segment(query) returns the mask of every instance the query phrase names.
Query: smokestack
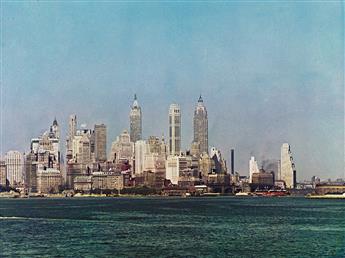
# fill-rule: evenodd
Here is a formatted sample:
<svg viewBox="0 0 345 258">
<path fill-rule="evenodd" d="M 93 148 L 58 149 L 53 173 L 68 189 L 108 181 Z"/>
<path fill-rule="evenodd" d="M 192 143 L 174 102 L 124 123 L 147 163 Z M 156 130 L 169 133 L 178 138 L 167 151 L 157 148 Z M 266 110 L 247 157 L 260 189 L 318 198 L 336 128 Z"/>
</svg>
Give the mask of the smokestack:
<svg viewBox="0 0 345 258">
<path fill-rule="evenodd" d="M 231 174 L 234 175 L 234 149 L 231 149 Z"/>
</svg>

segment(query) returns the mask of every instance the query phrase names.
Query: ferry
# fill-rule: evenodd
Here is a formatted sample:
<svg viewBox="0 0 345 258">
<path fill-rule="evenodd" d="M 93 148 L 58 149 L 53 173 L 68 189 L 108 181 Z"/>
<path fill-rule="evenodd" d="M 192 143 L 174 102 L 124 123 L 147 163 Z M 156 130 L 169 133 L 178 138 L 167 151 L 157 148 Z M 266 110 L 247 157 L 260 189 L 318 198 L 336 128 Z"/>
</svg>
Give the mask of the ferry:
<svg viewBox="0 0 345 258">
<path fill-rule="evenodd" d="M 290 194 L 288 191 L 284 190 L 265 190 L 263 191 L 255 191 L 254 194 L 255 196 L 272 197 L 279 197 L 291 195 Z"/>
<path fill-rule="evenodd" d="M 309 194 L 305 196 L 306 198 L 311 199 L 345 199 L 345 193 L 341 194 L 331 194 L 319 195 L 315 195 Z"/>
</svg>

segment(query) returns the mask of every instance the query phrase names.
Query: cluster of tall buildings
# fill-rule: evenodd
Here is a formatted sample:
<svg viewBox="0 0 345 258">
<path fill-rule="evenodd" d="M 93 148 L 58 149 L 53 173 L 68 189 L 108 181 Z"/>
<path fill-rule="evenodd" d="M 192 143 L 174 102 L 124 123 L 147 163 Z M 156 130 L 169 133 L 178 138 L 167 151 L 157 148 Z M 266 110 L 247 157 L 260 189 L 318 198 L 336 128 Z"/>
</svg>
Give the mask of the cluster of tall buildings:
<svg viewBox="0 0 345 258">
<path fill-rule="evenodd" d="M 107 128 L 105 124 L 96 124 L 91 128 L 78 124 L 76 114 L 70 115 L 68 123 L 68 132 L 66 138 L 66 144 L 65 155 L 60 154 L 61 142 L 60 128 L 55 118 L 50 129 L 37 138 L 31 140 L 30 151 L 25 154 L 15 151 L 9 151 L 0 163 L 0 185 L 4 184 L 25 189 L 30 192 L 47 193 L 52 193 L 67 189 L 73 189 L 77 191 L 120 190 L 125 187 L 149 186 L 157 188 L 172 187 L 192 187 L 196 185 L 206 185 L 214 190 L 223 192 L 232 191 L 239 177 L 234 168 L 234 149 L 231 150 L 231 167 L 228 172 L 227 164 L 220 150 L 214 147 L 209 148 L 208 141 L 208 114 L 201 95 L 198 100 L 195 107 L 193 120 L 194 134 L 189 150 L 184 151 L 181 146 L 182 140 L 181 130 L 182 124 L 181 107 L 175 103 L 170 105 L 168 113 L 169 125 L 167 142 L 164 136 L 148 136 L 145 140 L 142 131 L 142 120 L 143 114 L 136 95 L 129 111 L 129 131 L 125 129 L 111 144 L 109 153 L 107 153 Z M 284 180 L 288 189 L 296 186 L 296 173 L 289 145 L 283 144 L 281 152 L 279 171 L 279 180 Z M 264 177 L 264 172 L 259 170 L 256 160 L 253 156 L 249 163 L 249 183 L 254 183 Z"/>
<path fill-rule="evenodd" d="M 267 186 L 276 184 L 279 185 L 284 185 L 285 188 L 291 189 L 296 188 L 297 184 L 295 164 L 294 163 L 292 153 L 290 149 L 290 145 L 288 143 L 284 143 L 281 147 L 280 160 L 276 161 L 277 171 L 265 171 L 263 168 L 259 169 L 258 163 L 254 156 L 251 157 L 249 161 L 249 183 L 256 186 L 260 185 Z"/>
</svg>

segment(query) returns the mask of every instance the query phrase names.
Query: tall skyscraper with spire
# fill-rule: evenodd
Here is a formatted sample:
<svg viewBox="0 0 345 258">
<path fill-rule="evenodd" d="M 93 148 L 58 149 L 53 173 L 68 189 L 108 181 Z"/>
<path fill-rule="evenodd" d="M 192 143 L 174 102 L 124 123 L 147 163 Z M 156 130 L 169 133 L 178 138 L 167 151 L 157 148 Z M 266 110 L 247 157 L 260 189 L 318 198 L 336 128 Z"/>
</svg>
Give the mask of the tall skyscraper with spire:
<svg viewBox="0 0 345 258">
<path fill-rule="evenodd" d="M 177 104 L 171 104 L 169 110 L 169 154 L 172 155 L 179 155 L 181 150 L 181 117 L 180 106 Z"/>
<path fill-rule="evenodd" d="M 200 153 L 204 153 L 204 152 L 208 153 L 208 122 L 207 111 L 205 106 L 203 102 L 202 96 L 200 95 L 199 99 L 194 112 L 194 142 L 199 144 Z"/>
<path fill-rule="evenodd" d="M 130 118 L 130 140 L 135 143 L 137 141 L 142 139 L 142 117 L 141 108 L 138 103 L 136 93 L 134 96 L 134 101 L 132 107 L 131 105 Z"/>
</svg>

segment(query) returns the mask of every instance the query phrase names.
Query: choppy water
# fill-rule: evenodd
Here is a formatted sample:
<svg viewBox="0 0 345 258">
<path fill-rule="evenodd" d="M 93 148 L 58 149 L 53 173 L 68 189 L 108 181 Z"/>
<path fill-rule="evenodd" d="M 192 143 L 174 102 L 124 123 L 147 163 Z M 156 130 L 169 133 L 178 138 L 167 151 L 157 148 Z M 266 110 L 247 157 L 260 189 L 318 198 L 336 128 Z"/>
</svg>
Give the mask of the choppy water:
<svg viewBox="0 0 345 258">
<path fill-rule="evenodd" d="M 311 257 L 345 257 L 345 200 L 309 200 L 302 198 L 250 198 L 218 197 L 216 198 L 153 198 L 131 199 L 124 198 L 19 199 L 0 199 L 0 257 L 158 257 Z"/>
</svg>

